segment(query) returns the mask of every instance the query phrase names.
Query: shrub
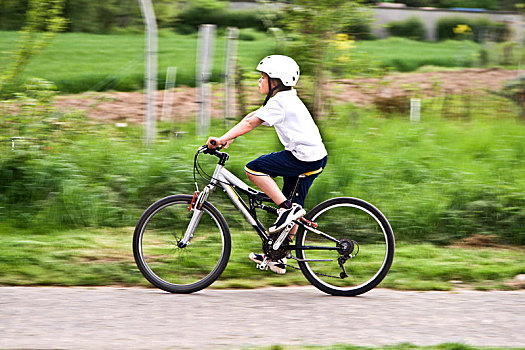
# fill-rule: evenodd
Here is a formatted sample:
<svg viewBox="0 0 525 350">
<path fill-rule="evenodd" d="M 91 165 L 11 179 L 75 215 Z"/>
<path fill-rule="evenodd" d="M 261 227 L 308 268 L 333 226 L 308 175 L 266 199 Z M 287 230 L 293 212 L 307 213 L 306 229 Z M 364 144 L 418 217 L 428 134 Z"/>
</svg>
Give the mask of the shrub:
<svg viewBox="0 0 525 350">
<path fill-rule="evenodd" d="M 354 18 L 354 19 L 352 24 L 345 27 L 341 32 L 347 34 L 357 40 L 372 40 L 376 39 L 372 31 L 371 23 L 373 18 L 369 16 L 364 16 L 360 17 L 358 16 Z"/>
<path fill-rule="evenodd" d="M 469 19 L 464 17 L 454 16 L 452 17 L 444 17 L 439 20 L 437 24 L 437 36 L 439 40 L 454 39 L 470 39 L 479 42 L 487 40 L 502 42 L 508 39 L 510 35 L 510 28 L 504 23 L 491 21 L 491 20 L 485 17 L 474 19 Z"/>
<path fill-rule="evenodd" d="M 474 39 L 476 42 L 480 42 L 488 40 L 496 42 L 503 42 L 508 40 L 510 36 L 511 32 L 509 26 L 502 22 L 495 22 L 485 17 L 481 17 L 471 21 L 471 26 L 474 33 Z"/>
<path fill-rule="evenodd" d="M 505 189 L 492 186 L 481 186 L 476 189 L 464 188 L 453 192 L 452 199 L 445 210 L 440 215 L 438 226 L 442 231 L 431 239 L 439 243 L 439 238 L 448 237 L 441 243 L 448 243 L 452 240 L 466 237 L 477 234 L 488 235 L 494 235 L 502 242 L 515 245 L 525 245 L 525 235 L 522 229 L 525 219 L 525 212 L 523 208 L 525 197 L 519 191 L 513 192 L 510 187 Z"/>
<path fill-rule="evenodd" d="M 408 96 L 404 95 L 386 96 L 378 95 L 374 97 L 373 102 L 377 109 L 382 112 L 386 115 L 389 115 L 397 113 L 406 113 L 409 109 L 410 101 Z"/>
<path fill-rule="evenodd" d="M 436 29 L 437 31 L 437 36 L 439 40 L 456 39 L 458 38 L 457 34 L 454 32 L 454 28 L 456 28 L 461 25 L 467 25 L 471 22 L 467 18 L 463 17 L 456 16 L 452 17 L 444 17 L 438 20 Z"/>
<path fill-rule="evenodd" d="M 238 39 L 242 41 L 255 41 L 256 39 L 256 38 L 253 34 L 245 32 L 240 32 L 239 35 Z"/>
<path fill-rule="evenodd" d="M 221 2 L 214 0 L 197 0 L 190 3 L 184 8 L 178 16 L 175 27 L 181 34 L 187 34 L 192 31 L 196 31 L 201 24 L 214 24 L 220 27 L 226 27 L 231 26 L 241 28 L 254 28 L 262 30 L 266 27 L 258 16 L 256 12 L 240 10 L 231 10 L 227 8 L 227 3 Z"/>
<path fill-rule="evenodd" d="M 503 88 L 500 92 L 495 93 L 499 95 L 507 98 L 514 102 L 520 109 L 521 113 L 521 117 L 525 119 L 525 76 L 521 75 L 514 79 L 512 79 L 506 82 Z"/>
<path fill-rule="evenodd" d="M 404 37 L 415 40 L 424 40 L 426 37 L 426 30 L 424 25 L 420 18 L 414 16 L 402 21 L 397 21 L 391 22 L 387 24 L 387 28 L 389 32 L 392 36 Z"/>
<path fill-rule="evenodd" d="M 253 11 L 239 10 L 229 10 L 225 12 L 223 19 L 216 25 L 227 27 L 228 26 L 232 26 L 240 28 L 254 28 L 260 30 L 264 30 L 266 29 L 262 21 L 259 17 L 257 13 Z"/>
</svg>

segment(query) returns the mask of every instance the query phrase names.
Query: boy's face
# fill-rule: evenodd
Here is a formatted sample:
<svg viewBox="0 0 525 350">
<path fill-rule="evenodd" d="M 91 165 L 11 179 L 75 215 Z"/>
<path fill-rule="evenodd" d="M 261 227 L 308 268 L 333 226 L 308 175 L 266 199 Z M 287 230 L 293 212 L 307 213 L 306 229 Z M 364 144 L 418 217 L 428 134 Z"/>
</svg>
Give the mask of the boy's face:
<svg viewBox="0 0 525 350">
<path fill-rule="evenodd" d="M 268 83 L 269 76 L 266 73 L 262 72 L 261 71 L 261 76 L 258 82 L 259 84 L 259 89 L 260 93 L 265 95 L 268 94 L 269 90 Z M 273 79 L 271 83 L 272 84 L 272 88 L 276 86 L 278 83 L 279 82 L 275 79 Z"/>
<path fill-rule="evenodd" d="M 259 84 L 259 89 L 260 93 L 265 95 L 268 94 L 269 90 L 268 85 L 268 80 L 269 78 L 267 74 L 263 72 L 261 72 L 261 76 L 258 82 Z"/>
</svg>

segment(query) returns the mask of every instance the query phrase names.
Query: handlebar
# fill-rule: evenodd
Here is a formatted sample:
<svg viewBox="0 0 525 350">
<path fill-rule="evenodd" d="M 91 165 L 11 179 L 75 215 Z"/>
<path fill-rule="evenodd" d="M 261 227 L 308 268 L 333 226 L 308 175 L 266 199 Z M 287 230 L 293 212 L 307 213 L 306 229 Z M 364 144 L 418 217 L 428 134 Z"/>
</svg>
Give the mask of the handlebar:
<svg viewBox="0 0 525 350">
<path fill-rule="evenodd" d="M 206 145 L 204 145 L 198 148 L 197 154 L 202 153 L 213 155 L 219 158 L 220 159 L 219 164 L 224 165 L 227 160 L 228 160 L 229 156 L 227 153 L 218 151 L 223 147 L 221 146 L 214 148 L 210 148 Z M 216 143 L 215 141 L 211 141 L 211 142 L 214 146 Z"/>
</svg>

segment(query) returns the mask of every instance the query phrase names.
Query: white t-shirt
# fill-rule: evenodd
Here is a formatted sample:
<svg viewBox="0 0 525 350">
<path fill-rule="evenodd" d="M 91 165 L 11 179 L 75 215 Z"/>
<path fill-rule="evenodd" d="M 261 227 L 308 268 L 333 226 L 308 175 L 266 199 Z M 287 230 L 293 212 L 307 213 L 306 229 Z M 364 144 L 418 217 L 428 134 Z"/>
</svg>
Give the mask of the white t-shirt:
<svg viewBox="0 0 525 350">
<path fill-rule="evenodd" d="M 293 89 L 279 92 L 268 101 L 266 105 L 255 111 L 255 115 L 263 121 L 263 125 L 272 126 L 274 127 L 282 144 L 283 144 L 286 150 L 291 151 L 296 158 L 302 161 L 310 162 L 319 160 L 325 157 L 327 153 L 318 128 L 308 110 L 304 104 L 297 95 L 297 91 Z"/>
</svg>

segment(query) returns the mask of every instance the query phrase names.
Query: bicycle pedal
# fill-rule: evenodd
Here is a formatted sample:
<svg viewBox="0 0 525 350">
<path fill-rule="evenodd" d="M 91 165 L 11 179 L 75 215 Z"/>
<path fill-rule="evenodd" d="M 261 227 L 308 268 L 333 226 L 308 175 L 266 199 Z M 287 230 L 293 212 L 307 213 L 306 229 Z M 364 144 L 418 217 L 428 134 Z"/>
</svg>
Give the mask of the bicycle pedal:
<svg viewBox="0 0 525 350">
<path fill-rule="evenodd" d="M 256 268 L 262 271 L 264 271 L 268 270 L 269 267 L 267 263 L 265 267 L 263 264 L 258 264 L 257 263 Z"/>
<path fill-rule="evenodd" d="M 256 267 L 258 269 L 262 271 L 268 270 L 270 261 L 268 257 L 265 257 L 263 261 L 262 262 L 257 264 Z"/>
</svg>

